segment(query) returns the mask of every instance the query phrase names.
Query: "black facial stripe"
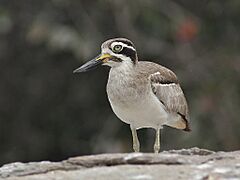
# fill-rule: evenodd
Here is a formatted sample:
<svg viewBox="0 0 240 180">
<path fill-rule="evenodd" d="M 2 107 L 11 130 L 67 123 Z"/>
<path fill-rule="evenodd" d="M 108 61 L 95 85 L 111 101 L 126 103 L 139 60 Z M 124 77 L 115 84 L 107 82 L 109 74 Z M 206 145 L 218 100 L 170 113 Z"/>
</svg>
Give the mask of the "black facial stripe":
<svg viewBox="0 0 240 180">
<path fill-rule="evenodd" d="M 111 59 L 112 61 L 117 62 L 122 62 L 122 59 L 115 57 Z"/>
<path fill-rule="evenodd" d="M 136 51 L 134 51 L 134 50 L 130 48 L 124 47 L 123 50 L 118 54 L 122 54 L 126 56 L 131 58 L 134 63 L 135 63 L 136 59 Z"/>
<path fill-rule="evenodd" d="M 164 80 L 163 82 L 162 80 L 160 84 L 177 84 L 175 82 L 168 80 Z"/>
<path fill-rule="evenodd" d="M 121 42 L 129 46 L 134 47 L 132 43 L 128 41 L 124 40 L 119 40 L 116 42 Z"/>
</svg>

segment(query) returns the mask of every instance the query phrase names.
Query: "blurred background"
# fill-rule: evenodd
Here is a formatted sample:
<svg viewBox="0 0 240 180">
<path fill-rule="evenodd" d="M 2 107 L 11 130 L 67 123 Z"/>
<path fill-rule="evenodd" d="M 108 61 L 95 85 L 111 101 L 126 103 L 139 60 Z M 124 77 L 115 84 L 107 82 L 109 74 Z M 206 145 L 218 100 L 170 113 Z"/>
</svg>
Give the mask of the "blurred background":
<svg viewBox="0 0 240 180">
<path fill-rule="evenodd" d="M 120 121 L 113 113 L 108 102 L 105 89 L 109 71 L 108 67 L 103 67 L 84 74 L 72 74 L 73 70 L 100 53 L 100 44 L 109 38 L 124 37 L 131 39 L 136 45 L 140 59 L 146 60 L 150 59 L 171 69 L 178 75 L 189 104 L 190 109 L 192 132 L 188 133 L 166 127 L 162 132 L 162 150 L 188 148 L 195 146 L 212 150 L 236 150 L 240 148 L 240 48 L 240 0 L 221 1 L 217 0 L 187 0 L 138 0 L 134 1 L 122 0 L 99 0 L 95 1 L 77 0 L 43 0 L 39 1 L 27 0 L 0 0 L 0 147 L 0 164 L 17 161 L 34 161 L 47 160 L 58 161 L 73 156 L 99 153 L 132 152 L 132 140 L 129 126 Z M 155 131 L 143 129 L 138 131 L 142 147 L 142 151 L 147 152 L 152 151 Z"/>
</svg>

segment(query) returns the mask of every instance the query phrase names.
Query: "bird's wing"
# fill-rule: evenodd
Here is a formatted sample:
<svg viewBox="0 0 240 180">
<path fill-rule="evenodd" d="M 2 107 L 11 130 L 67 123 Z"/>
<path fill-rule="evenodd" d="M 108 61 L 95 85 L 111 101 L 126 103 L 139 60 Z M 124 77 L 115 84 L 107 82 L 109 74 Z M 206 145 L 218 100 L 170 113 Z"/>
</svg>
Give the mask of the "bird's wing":
<svg viewBox="0 0 240 180">
<path fill-rule="evenodd" d="M 181 88 L 179 84 L 178 80 L 176 76 L 173 72 L 166 68 L 163 68 L 158 71 L 150 75 L 149 77 L 152 89 L 153 92 L 165 107 L 167 112 L 175 114 L 177 114 L 180 116 L 181 122 L 175 122 L 175 124 L 168 124 L 171 126 L 176 128 L 183 129 L 187 131 L 191 129 L 189 129 L 188 120 L 189 120 L 188 107 L 185 97 Z"/>
</svg>

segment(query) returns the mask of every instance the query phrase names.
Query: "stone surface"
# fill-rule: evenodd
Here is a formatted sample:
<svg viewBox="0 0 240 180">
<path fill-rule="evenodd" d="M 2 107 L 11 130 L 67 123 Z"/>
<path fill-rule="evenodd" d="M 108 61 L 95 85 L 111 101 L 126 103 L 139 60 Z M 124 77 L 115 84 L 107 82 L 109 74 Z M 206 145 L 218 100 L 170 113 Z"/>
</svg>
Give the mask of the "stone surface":
<svg viewBox="0 0 240 180">
<path fill-rule="evenodd" d="M 190 149 L 174 150 L 162 152 L 160 154 L 144 153 L 108 154 L 93 155 L 70 158 L 61 162 L 50 162 L 46 161 L 40 162 L 20 163 L 18 162 L 5 165 L 0 168 L 0 178 L 8 180 L 41 180 L 50 179 L 67 180 L 65 179 L 74 180 L 85 179 L 89 180 L 93 179 L 102 180 L 134 180 L 173 179 L 181 179 L 185 180 L 188 179 L 211 180 L 228 179 L 235 180 L 240 179 L 240 151 L 228 152 L 215 152 L 207 150 L 195 148 Z"/>
</svg>

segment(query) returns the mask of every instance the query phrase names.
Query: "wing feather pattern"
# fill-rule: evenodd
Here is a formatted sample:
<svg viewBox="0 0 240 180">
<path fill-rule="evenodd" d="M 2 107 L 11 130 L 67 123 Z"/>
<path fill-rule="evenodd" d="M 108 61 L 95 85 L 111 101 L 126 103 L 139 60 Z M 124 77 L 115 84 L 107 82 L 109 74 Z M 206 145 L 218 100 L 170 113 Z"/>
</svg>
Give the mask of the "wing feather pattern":
<svg viewBox="0 0 240 180">
<path fill-rule="evenodd" d="M 182 129 L 186 131 L 190 131 L 189 124 L 189 118 L 187 101 L 186 100 L 183 92 L 180 86 L 176 76 L 173 72 L 166 68 L 162 68 L 161 70 L 150 75 L 150 79 L 151 85 L 153 92 L 162 103 L 165 107 L 168 112 L 177 115 L 178 113 L 180 121 L 175 122 L 169 125 L 176 128 Z"/>
</svg>

